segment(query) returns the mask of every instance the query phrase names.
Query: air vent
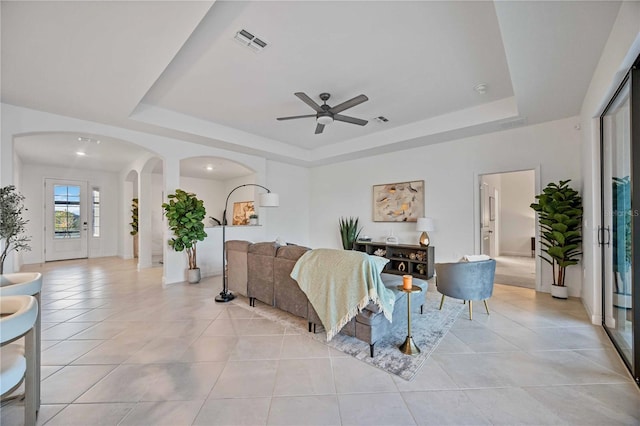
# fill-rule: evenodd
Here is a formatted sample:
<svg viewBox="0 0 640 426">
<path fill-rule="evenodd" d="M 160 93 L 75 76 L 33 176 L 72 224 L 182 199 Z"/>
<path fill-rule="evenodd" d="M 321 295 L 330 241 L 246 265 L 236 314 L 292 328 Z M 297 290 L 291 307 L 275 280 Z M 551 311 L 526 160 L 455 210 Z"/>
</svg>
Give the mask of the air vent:
<svg viewBox="0 0 640 426">
<path fill-rule="evenodd" d="M 246 30 L 242 29 L 235 34 L 234 39 L 243 45 L 249 48 L 255 52 L 259 52 L 263 50 L 268 44 L 264 40 L 259 38 Z"/>
<path fill-rule="evenodd" d="M 389 121 L 386 117 L 382 116 L 377 116 L 379 117 L 375 117 L 373 120 L 379 123 L 385 123 Z"/>
</svg>

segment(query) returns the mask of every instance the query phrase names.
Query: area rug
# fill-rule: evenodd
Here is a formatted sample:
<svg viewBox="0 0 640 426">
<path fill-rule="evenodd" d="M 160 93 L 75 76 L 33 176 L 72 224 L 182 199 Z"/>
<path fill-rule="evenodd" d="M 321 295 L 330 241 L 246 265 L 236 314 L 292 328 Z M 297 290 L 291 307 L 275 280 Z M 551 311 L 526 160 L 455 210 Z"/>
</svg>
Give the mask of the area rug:
<svg viewBox="0 0 640 426">
<path fill-rule="evenodd" d="M 466 307 L 461 301 L 446 297 L 442 310 L 438 310 L 441 296 L 430 288 L 427 295 L 422 315 L 415 311 L 412 317 L 412 333 L 415 344 L 420 348 L 421 352 L 415 356 L 404 355 L 397 347 L 405 341 L 407 334 L 406 325 L 393 327 L 391 334 L 375 344 L 375 357 L 370 357 L 369 345 L 353 337 L 340 334 L 336 335 L 331 341 L 327 342 L 325 332 L 321 328 L 315 333 L 308 333 L 306 320 L 287 313 L 276 308 L 259 303 L 253 308 L 248 305 L 247 299 L 241 298 L 233 300 L 235 305 L 252 310 L 261 316 L 296 330 L 299 334 L 307 336 L 374 366 L 409 381 L 413 378 L 450 329 L 460 314 Z"/>
</svg>

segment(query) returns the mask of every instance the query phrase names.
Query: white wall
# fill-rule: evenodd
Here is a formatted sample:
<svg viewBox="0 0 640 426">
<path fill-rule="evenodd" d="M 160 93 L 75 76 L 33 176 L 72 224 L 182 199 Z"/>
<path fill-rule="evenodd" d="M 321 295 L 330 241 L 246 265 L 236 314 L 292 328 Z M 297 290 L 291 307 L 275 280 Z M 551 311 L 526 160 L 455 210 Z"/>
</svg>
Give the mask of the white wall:
<svg viewBox="0 0 640 426">
<path fill-rule="evenodd" d="M 84 180 L 88 182 L 89 188 L 96 187 L 100 188 L 101 204 L 101 237 L 89 237 L 89 257 L 113 256 L 117 255 L 118 245 L 119 205 L 119 188 L 118 175 L 115 173 L 93 170 L 59 168 L 25 163 L 22 168 L 22 192 L 25 197 L 25 205 L 28 210 L 24 216 L 30 221 L 27 225 L 28 234 L 32 237 L 31 250 L 23 253 L 23 260 L 25 264 L 44 262 L 44 211 L 43 206 L 45 202 L 44 183 L 44 178 Z"/>
<path fill-rule="evenodd" d="M 530 239 L 535 236 L 535 212 L 528 206 L 535 201 L 535 172 L 533 170 L 500 174 L 501 183 L 500 202 L 500 231 L 499 235 L 500 241 L 500 255 L 523 256 L 529 257 L 531 253 Z"/>
<path fill-rule="evenodd" d="M 267 162 L 267 174 L 268 188 L 279 195 L 280 206 L 276 208 L 261 208 L 261 215 L 269 225 L 266 240 L 274 240 L 279 238 L 284 241 L 306 246 L 310 246 L 309 229 L 315 225 L 309 221 L 310 213 L 310 170 L 302 167 L 271 161 Z"/>
<path fill-rule="evenodd" d="M 594 324 L 602 323 L 601 296 L 601 269 L 600 248 L 597 243 L 597 233 L 601 218 L 600 211 L 600 135 L 599 116 L 629 68 L 640 53 L 640 2 L 623 2 L 609 38 L 604 48 L 584 99 L 580 115 L 582 129 L 581 134 L 581 160 L 585 180 L 582 190 L 583 202 L 585 207 L 583 225 L 583 254 L 582 271 L 583 275 L 582 302 L 589 313 Z"/>
<path fill-rule="evenodd" d="M 364 228 L 363 232 L 378 241 L 392 229 L 401 242 L 416 244 L 419 236 L 414 223 L 372 223 L 372 185 L 393 182 L 419 180 L 425 180 L 425 215 L 434 218 L 436 230 L 430 233 L 437 261 L 456 261 L 464 254 L 473 253 L 479 245 L 477 225 L 479 174 L 540 168 L 540 180 L 544 183 L 571 178 L 578 189 L 582 186 L 579 154 L 580 146 L 579 133 L 574 127 L 577 123 L 577 117 L 567 119 L 418 148 L 385 155 L 370 157 L 314 168 L 311 172 L 310 242 L 313 247 L 328 247 L 339 248 L 338 221 L 339 216 L 358 216 Z M 568 271 L 567 281 L 572 296 L 579 296 L 581 285 L 579 268 Z M 543 290 L 549 291 L 551 279 L 543 279 Z M 551 271 L 545 268 L 542 275 L 550 277 Z"/>
</svg>

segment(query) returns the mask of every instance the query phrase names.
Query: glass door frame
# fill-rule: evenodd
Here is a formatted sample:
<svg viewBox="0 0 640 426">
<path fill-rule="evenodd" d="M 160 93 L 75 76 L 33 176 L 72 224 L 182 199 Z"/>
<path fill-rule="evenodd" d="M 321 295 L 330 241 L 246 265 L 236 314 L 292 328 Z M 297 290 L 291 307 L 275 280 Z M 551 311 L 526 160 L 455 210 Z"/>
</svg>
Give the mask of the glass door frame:
<svg viewBox="0 0 640 426">
<path fill-rule="evenodd" d="M 620 84 L 600 116 L 600 161 L 601 219 L 600 228 L 598 232 L 598 240 L 601 250 L 602 326 L 609 338 L 638 385 L 640 385 L 640 217 L 638 205 L 640 205 L 640 59 L 638 56 L 634 64 Z M 606 257 L 606 247 L 611 237 L 609 229 L 605 234 L 605 209 L 612 206 L 605 206 L 604 197 L 605 192 L 604 119 L 607 113 L 628 81 L 630 81 L 629 95 L 630 99 L 630 114 L 631 190 L 632 266 L 632 317 L 633 325 L 632 350 L 633 366 L 622 354 L 622 349 L 614 338 L 613 334 L 606 324 L 607 310 L 606 302 L 609 300 L 605 283 L 607 278 Z M 607 179 L 606 185 L 610 184 Z"/>
</svg>

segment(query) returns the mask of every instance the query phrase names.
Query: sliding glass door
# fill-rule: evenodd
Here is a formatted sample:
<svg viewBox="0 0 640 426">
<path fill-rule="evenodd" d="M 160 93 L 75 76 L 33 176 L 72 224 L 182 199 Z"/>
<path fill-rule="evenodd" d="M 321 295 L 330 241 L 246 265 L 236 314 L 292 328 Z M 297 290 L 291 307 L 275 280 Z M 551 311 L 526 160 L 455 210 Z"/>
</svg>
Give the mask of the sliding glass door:
<svg viewBox="0 0 640 426">
<path fill-rule="evenodd" d="M 603 292 L 603 325 L 632 374 L 637 378 L 640 370 L 640 336 L 638 325 L 638 301 L 640 297 L 640 200 L 640 139 L 638 135 L 640 128 L 638 121 L 640 99 L 638 95 L 640 87 L 639 71 L 633 69 L 629 73 L 614 96 L 601 117 L 601 152 L 602 220 L 599 239 L 602 248 Z"/>
</svg>

